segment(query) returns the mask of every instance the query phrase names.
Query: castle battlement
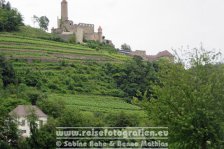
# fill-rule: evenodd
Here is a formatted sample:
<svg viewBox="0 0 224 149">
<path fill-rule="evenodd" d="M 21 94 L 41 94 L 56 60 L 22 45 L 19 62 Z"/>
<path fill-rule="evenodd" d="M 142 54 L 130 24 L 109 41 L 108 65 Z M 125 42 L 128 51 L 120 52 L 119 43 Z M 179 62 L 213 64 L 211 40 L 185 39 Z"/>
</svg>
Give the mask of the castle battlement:
<svg viewBox="0 0 224 149">
<path fill-rule="evenodd" d="M 79 22 L 78 27 L 89 27 L 94 28 L 94 24 L 88 24 L 84 23 L 80 23 Z"/>
</svg>

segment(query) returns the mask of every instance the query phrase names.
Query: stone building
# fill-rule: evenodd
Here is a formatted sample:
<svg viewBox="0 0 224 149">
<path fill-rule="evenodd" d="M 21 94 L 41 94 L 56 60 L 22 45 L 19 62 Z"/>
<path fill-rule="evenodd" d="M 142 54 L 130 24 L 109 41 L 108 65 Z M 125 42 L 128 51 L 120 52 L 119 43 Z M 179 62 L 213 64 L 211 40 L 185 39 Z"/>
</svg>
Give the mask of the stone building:
<svg viewBox="0 0 224 149">
<path fill-rule="evenodd" d="M 147 55 L 147 59 L 150 61 L 155 61 L 159 59 L 167 59 L 173 62 L 174 62 L 174 57 L 175 59 L 174 55 L 172 55 L 169 51 L 165 50 L 166 51 L 162 51 L 158 53 L 155 55 Z"/>
<path fill-rule="evenodd" d="M 40 110 L 37 106 L 27 105 L 18 105 L 14 110 L 9 113 L 10 116 L 14 118 L 18 125 L 18 129 L 23 137 L 30 137 L 31 133 L 30 131 L 30 127 L 28 118 L 31 114 L 35 114 L 37 118 L 36 125 L 37 123 L 38 128 L 39 128 L 46 124 L 48 119 L 48 116 Z"/>
<path fill-rule="evenodd" d="M 137 50 L 135 51 L 131 51 L 130 54 L 131 55 L 135 56 L 139 56 L 146 60 L 147 58 L 146 51 L 141 50 Z"/>
<path fill-rule="evenodd" d="M 52 28 L 52 33 L 55 33 L 59 35 L 62 39 L 67 40 L 73 36 L 77 37 L 76 38 L 76 42 L 81 43 L 83 43 L 84 40 L 88 41 L 89 40 L 98 41 L 102 43 L 103 42 L 107 40 L 104 40 L 103 35 L 102 29 L 99 25 L 98 31 L 96 33 L 95 30 L 94 24 L 88 24 L 84 23 L 74 24 L 72 20 L 69 20 L 68 15 L 68 3 L 66 0 L 62 0 L 61 5 L 61 19 L 58 19 L 57 22 L 57 28 Z"/>
<path fill-rule="evenodd" d="M 147 56 L 146 51 L 142 50 L 130 51 L 131 52 L 122 50 L 120 51 L 119 52 L 126 55 L 137 56 L 139 56 L 143 58 L 144 60 L 149 61 L 156 61 L 160 59 L 167 59 L 173 62 L 174 60 L 174 56 L 168 51 L 167 50 L 159 52 L 158 54 L 154 55 L 148 55 Z"/>
</svg>

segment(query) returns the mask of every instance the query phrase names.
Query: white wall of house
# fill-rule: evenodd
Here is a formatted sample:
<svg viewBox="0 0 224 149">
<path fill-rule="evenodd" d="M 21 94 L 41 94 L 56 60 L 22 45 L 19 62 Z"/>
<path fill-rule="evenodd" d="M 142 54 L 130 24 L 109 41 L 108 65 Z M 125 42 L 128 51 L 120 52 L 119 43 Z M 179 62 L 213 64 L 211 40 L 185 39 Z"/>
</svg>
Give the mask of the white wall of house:
<svg viewBox="0 0 224 149">
<path fill-rule="evenodd" d="M 22 137 L 30 137 L 31 135 L 29 122 L 27 118 L 28 117 L 19 117 L 18 119 L 17 117 L 18 127 L 18 128 L 21 133 Z M 47 117 L 39 117 L 37 121 L 36 122 L 38 126 L 38 129 L 47 123 Z"/>
</svg>

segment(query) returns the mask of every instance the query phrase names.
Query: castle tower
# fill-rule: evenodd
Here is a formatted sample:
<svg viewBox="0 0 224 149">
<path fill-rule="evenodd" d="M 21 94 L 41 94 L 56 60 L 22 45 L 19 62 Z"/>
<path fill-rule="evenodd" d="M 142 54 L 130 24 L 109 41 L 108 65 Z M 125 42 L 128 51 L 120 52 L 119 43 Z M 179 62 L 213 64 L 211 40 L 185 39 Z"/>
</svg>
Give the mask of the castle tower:
<svg viewBox="0 0 224 149">
<path fill-rule="evenodd" d="M 67 20 L 68 20 L 68 8 L 67 1 L 66 0 L 62 0 L 61 5 L 61 21 L 63 22 Z"/>
<path fill-rule="evenodd" d="M 99 42 L 102 43 L 103 41 L 103 35 L 101 26 L 99 26 L 98 31 Z"/>
</svg>

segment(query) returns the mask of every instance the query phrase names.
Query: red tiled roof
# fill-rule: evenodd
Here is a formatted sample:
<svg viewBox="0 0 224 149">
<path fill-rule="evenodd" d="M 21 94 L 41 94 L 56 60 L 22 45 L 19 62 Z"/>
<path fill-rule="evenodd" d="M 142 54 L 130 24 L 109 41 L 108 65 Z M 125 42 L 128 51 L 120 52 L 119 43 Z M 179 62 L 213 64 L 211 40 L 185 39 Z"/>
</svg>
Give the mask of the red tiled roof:
<svg viewBox="0 0 224 149">
<path fill-rule="evenodd" d="M 160 57 L 164 57 L 169 56 L 172 57 L 170 56 L 174 57 L 173 56 L 169 51 L 165 50 L 165 51 L 160 52 L 155 56 Z"/>
</svg>

